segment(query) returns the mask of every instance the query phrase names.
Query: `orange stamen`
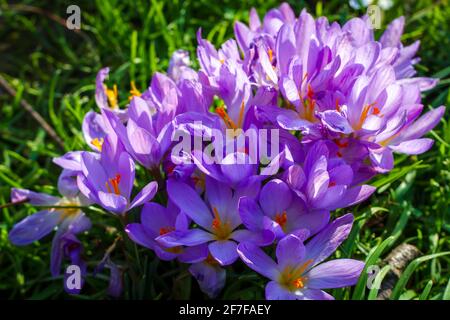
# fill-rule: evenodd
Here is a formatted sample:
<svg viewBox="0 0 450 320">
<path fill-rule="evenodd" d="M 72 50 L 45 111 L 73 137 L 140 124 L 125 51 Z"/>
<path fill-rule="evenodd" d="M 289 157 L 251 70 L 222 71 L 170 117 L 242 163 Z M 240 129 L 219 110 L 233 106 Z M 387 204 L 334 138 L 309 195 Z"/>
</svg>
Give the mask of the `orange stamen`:
<svg viewBox="0 0 450 320">
<path fill-rule="evenodd" d="M 277 213 L 275 216 L 275 220 L 283 229 L 287 222 L 287 215 L 285 211 L 281 214 Z"/>
<path fill-rule="evenodd" d="M 380 113 L 380 109 L 376 107 L 375 108 L 376 102 L 374 102 L 374 103 L 366 105 L 363 109 L 357 126 L 356 128 L 357 130 L 361 129 L 369 113 L 372 108 L 372 114 L 376 115 L 380 117 L 382 116 Z"/>
<path fill-rule="evenodd" d="M 269 48 L 268 50 L 268 54 L 270 62 L 272 63 L 273 61 L 273 50 Z"/>
<path fill-rule="evenodd" d="M 215 111 L 223 120 L 228 129 L 236 129 L 238 128 L 231 118 L 230 118 L 225 109 L 221 106 L 218 106 Z"/>
<path fill-rule="evenodd" d="M 334 141 L 337 146 L 341 148 L 345 148 L 348 147 L 349 143 L 347 142 L 341 142 L 337 139 L 334 140 Z"/>
<path fill-rule="evenodd" d="M 293 281 L 293 284 L 295 288 L 300 289 L 304 287 L 304 280 L 306 280 L 302 277 L 300 277 Z"/>
<path fill-rule="evenodd" d="M 166 234 L 175 230 L 175 228 L 169 226 L 167 227 L 163 227 L 159 229 L 159 234 L 162 235 Z"/>
<path fill-rule="evenodd" d="M 216 230 L 220 229 L 222 223 L 220 218 L 219 213 L 216 207 L 213 207 L 214 218 L 212 224 L 212 228 Z"/>
<path fill-rule="evenodd" d="M 336 111 L 340 112 L 341 110 L 340 106 L 339 105 L 339 99 L 337 98 L 335 103 L 335 107 Z"/>
<path fill-rule="evenodd" d="M 115 194 L 118 195 L 120 194 L 120 190 L 119 185 L 121 177 L 120 173 L 115 176 L 117 177 L 111 178 L 110 178 L 108 182 L 105 183 L 106 188 L 109 193 L 112 193 L 110 186 L 112 186 L 112 189 Z"/>
</svg>

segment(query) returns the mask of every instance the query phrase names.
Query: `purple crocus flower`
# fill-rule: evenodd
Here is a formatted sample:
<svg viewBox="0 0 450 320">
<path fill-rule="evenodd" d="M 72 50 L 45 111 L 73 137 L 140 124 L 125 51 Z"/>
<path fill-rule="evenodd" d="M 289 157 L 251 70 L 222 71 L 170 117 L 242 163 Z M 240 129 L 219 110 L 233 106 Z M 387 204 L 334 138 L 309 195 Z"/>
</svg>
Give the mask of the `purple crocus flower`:
<svg viewBox="0 0 450 320">
<path fill-rule="evenodd" d="M 190 247 L 178 247 L 166 248 L 160 245 L 155 239 L 170 232 L 178 230 L 181 231 L 187 231 L 189 226 L 189 218 L 178 209 L 174 204 L 169 201 L 167 208 L 153 202 L 145 204 L 141 212 L 141 223 L 132 223 L 127 225 L 126 230 L 129 237 L 135 242 L 154 251 L 161 260 L 172 260 L 177 257 L 181 262 L 190 263 L 195 263 L 205 259 L 208 251 L 206 245 L 202 245 Z"/>
<path fill-rule="evenodd" d="M 20 246 L 27 245 L 42 238 L 51 232 L 55 227 L 59 226 L 59 230 L 75 230 L 81 232 L 90 228 L 90 221 L 78 207 L 84 205 L 83 199 L 77 198 L 56 197 L 43 193 L 39 193 L 24 189 L 19 189 L 13 188 L 11 192 L 11 199 L 13 203 L 20 202 L 27 202 L 36 206 L 44 206 L 49 208 L 40 211 L 32 215 L 27 217 L 13 227 L 9 234 L 9 238 L 12 243 Z"/>
<path fill-rule="evenodd" d="M 67 257 L 82 268 L 83 264 L 80 257 L 81 244 L 76 239 L 75 235 L 90 229 L 91 223 L 89 219 L 78 207 L 85 205 L 83 197 L 56 197 L 43 193 L 39 193 L 24 189 L 19 189 L 13 188 L 11 192 L 11 199 L 13 203 L 22 202 L 27 202 L 36 206 L 43 206 L 47 208 L 27 217 L 15 225 L 9 234 L 9 239 L 14 245 L 21 246 L 27 245 L 39 240 L 47 235 L 56 228 L 57 231 L 52 243 L 51 258 L 51 271 L 54 276 L 59 275 L 62 258 Z"/>
<path fill-rule="evenodd" d="M 308 211 L 306 206 L 302 199 L 295 194 L 286 183 L 278 179 L 274 179 L 265 184 L 262 188 L 260 193 L 258 202 L 250 197 L 241 197 L 239 203 L 239 213 L 243 224 L 250 230 L 256 232 L 266 230 L 270 230 L 276 235 L 277 239 L 281 239 L 287 234 L 295 233 L 300 231 L 306 229 L 313 235 L 322 229 L 328 223 L 330 216 L 329 211 L 325 210 L 320 210 Z"/>
<path fill-rule="evenodd" d="M 146 168 L 152 168 L 157 167 L 163 156 L 171 144 L 171 124 L 170 122 L 161 127 L 161 123 L 158 123 L 159 115 L 155 118 L 145 100 L 139 97 L 135 97 L 131 100 L 128 112 L 129 118 L 125 127 L 116 115 L 110 111 L 104 109 L 103 113 L 107 121 L 111 126 L 128 153 L 137 161 Z"/>
<path fill-rule="evenodd" d="M 98 204 L 107 210 L 120 215 L 125 213 L 135 207 L 139 206 L 152 199 L 157 190 L 157 182 L 149 182 L 134 198 L 130 203 L 130 198 L 135 178 L 135 164 L 129 155 L 117 141 L 114 142 L 111 136 L 107 136 L 104 141 L 101 153 L 99 155 L 86 152 L 82 153 L 81 158 L 81 171 L 77 177 L 77 183 L 80 190 L 83 194 L 93 202 Z"/>
<path fill-rule="evenodd" d="M 308 210 L 334 210 L 338 208 L 344 208 L 361 202 L 368 198 L 376 189 L 368 185 L 354 186 L 354 177 L 352 168 L 339 158 L 329 158 L 329 151 L 324 141 L 318 141 L 309 149 L 305 159 L 303 167 L 297 164 L 292 165 L 284 174 L 286 181 L 292 189 L 304 202 Z"/>
<path fill-rule="evenodd" d="M 250 243 L 240 243 L 237 250 L 243 262 L 252 269 L 271 280 L 266 286 L 266 299 L 271 300 L 332 300 L 332 296 L 321 290 L 326 289 L 337 288 L 354 285 L 357 281 L 364 266 L 363 262 L 351 259 L 337 259 L 322 263 L 325 259 L 329 257 L 347 237 L 351 229 L 353 217 L 350 213 L 335 220 L 304 245 L 304 237 L 291 234 L 279 241 L 276 250 L 277 263 L 258 247 Z"/>
<path fill-rule="evenodd" d="M 204 243 L 208 243 L 208 248 L 212 256 L 222 265 L 228 265 L 233 263 L 238 257 L 236 251 L 237 242 L 244 241 L 251 241 L 263 245 L 268 245 L 273 241 L 274 237 L 273 233 L 269 231 L 256 233 L 246 230 L 237 230 L 241 223 L 237 208 L 237 204 L 240 197 L 244 195 L 240 192 L 234 192 L 226 185 L 208 177 L 206 179 L 206 196 L 207 202 L 203 201 L 197 193 L 191 187 L 184 183 L 172 180 L 167 181 L 167 190 L 170 198 L 180 209 L 184 213 L 203 229 L 190 229 L 183 231 L 172 231 L 157 238 L 157 241 L 166 247 L 189 246 L 196 246 Z"/>
</svg>

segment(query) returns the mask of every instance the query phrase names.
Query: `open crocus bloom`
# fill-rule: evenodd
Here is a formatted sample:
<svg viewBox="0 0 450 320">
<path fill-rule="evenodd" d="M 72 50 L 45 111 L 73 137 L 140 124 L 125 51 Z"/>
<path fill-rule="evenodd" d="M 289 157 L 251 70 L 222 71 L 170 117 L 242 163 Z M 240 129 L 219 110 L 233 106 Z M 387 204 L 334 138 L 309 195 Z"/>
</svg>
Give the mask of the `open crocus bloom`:
<svg viewBox="0 0 450 320">
<path fill-rule="evenodd" d="M 15 245 L 22 246 L 27 245 L 44 237 L 54 230 L 58 231 L 53 239 L 51 255 L 51 271 L 54 276 L 58 275 L 63 257 L 69 257 L 73 263 L 77 263 L 81 268 L 84 264 L 80 258 L 81 245 L 75 235 L 90 229 L 91 225 L 91 221 L 86 216 L 79 207 L 86 203 L 84 197 L 56 197 L 43 193 L 39 193 L 24 189 L 17 189 L 13 188 L 11 194 L 12 202 L 28 202 L 33 205 L 49 207 L 27 217 L 15 225 L 9 234 L 9 240 Z"/>
<path fill-rule="evenodd" d="M 184 183 L 172 180 L 168 180 L 167 189 L 170 198 L 187 216 L 204 229 L 191 229 L 183 231 L 173 231 L 156 238 L 164 247 L 190 246 L 194 246 L 206 243 L 213 258 L 217 260 L 221 265 L 228 265 L 234 262 L 238 257 L 236 250 L 237 242 L 242 241 L 252 241 L 262 245 L 270 244 L 273 240 L 273 234 L 270 232 L 252 233 L 247 230 L 236 230 L 242 224 L 237 209 L 237 202 L 240 196 L 239 192 L 233 192 L 228 186 L 213 179 L 206 178 L 207 202 L 203 201 L 199 195 L 191 187 Z"/>
<path fill-rule="evenodd" d="M 83 152 L 81 156 L 81 171 L 77 177 L 77 183 L 80 190 L 84 195 L 92 201 L 100 205 L 104 208 L 116 214 L 123 214 L 135 207 L 139 206 L 152 199 L 157 191 L 157 182 L 149 182 L 135 197 L 131 203 L 130 198 L 133 185 L 135 178 L 135 165 L 129 154 L 124 151 L 122 146 L 118 142 L 114 143 L 112 139 L 108 139 L 112 136 L 107 136 L 103 144 L 102 151 L 99 155 L 87 152 Z"/>
<path fill-rule="evenodd" d="M 279 241 L 276 250 L 277 264 L 259 248 L 255 245 L 250 243 L 240 243 L 237 250 L 242 260 L 251 268 L 271 280 L 266 287 L 266 299 L 273 300 L 317 299 L 324 300 L 330 300 L 334 297 L 321 290 L 355 285 L 364 266 L 363 262 L 350 259 L 339 259 L 321 263 L 332 254 L 348 235 L 351 229 L 353 217 L 350 213 L 335 220 L 304 245 L 303 243 L 308 234 L 289 235 Z"/>
<path fill-rule="evenodd" d="M 323 228 L 328 223 L 330 215 L 328 210 L 316 210 L 308 212 L 303 200 L 290 190 L 289 186 L 284 181 L 277 179 L 273 179 L 263 186 L 259 195 L 259 203 L 250 197 L 241 197 L 239 203 L 239 213 L 243 224 L 250 230 L 254 232 L 261 232 L 266 229 L 272 231 L 279 240 L 287 234 L 294 233 L 305 228 L 313 235 Z"/>
<path fill-rule="evenodd" d="M 202 245 L 189 247 L 184 247 L 180 246 L 176 247 L 166 248 L 160 245 L 155 238 L 176 230 L 187 231 L 189 224 L 189 218 L 179 210 L 173 203 L 169 203 L 167 208 L 153 202 L 144 204 L 141 214 L 141 223 L 132 223 L 126 226 L 126 232 L 132 240 L 141 245 L 153 250 L 160 259 L 165 260 L 171 260 L 177 258 L 181 261 L 187 263 L 193 263 L 201 261 L 205 259 L 208 251 L 206 245 Z"/>
</svg>

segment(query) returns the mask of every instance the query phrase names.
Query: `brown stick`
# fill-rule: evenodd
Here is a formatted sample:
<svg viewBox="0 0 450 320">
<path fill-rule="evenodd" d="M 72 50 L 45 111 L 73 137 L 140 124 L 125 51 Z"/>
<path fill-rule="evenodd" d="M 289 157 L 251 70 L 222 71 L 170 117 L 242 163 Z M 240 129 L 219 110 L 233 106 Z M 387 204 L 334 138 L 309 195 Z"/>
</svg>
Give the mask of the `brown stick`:
<svg viewBox="0 0 450 320">
<path fill-rule="evenodd" d="M 388 300 L 396 283 L 409 263 L 416 258 L 421 254 L 418 248 L 414 246 L 409 244 L 404 243 L 392 250 L 392 251 L 384 261 L 384 263 L 390 265 L 391 269 L 387 274 L 384 279 L 381 285 L 380 291 L 377 297 L 378 300 Z"/>
<path fill-rule="evenodd" d="M 20 99 L 20 103 L 23 108 L 30 113 L 33 118 L 38 122 L 49 135 L 60 147 L 64 149 L 64 144 L 62 140 L 44 118 L 37 112 L 34 109 L 26 100 Z M 17 93 L 0 74 L 0 84 L 11 96 L 16 97 Z"/>
</svg>

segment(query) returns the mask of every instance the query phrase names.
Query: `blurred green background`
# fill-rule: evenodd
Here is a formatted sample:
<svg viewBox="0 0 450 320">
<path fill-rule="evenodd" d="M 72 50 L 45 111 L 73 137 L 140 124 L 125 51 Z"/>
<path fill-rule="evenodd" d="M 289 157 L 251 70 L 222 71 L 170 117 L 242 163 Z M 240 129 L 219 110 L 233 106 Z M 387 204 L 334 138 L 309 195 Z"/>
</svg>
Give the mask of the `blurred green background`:
<svg viewBox="0 0 450 320">
<path fill-rule="evenodd" d="M 139 89 L 145 89 L 153 72 L 166 70 L 171 52 L 180 48 L 189 50 L 195 66 L 196 31 L 201 26 L 204 36 L 217 45 L 232 36 L 234 20 L 247 21 L 249 8 L 255 7 L 261 16 L 269 9 L 279 5 L 279 1 L 267 0 L 260 1 L 162 0 L 142 1 L 31 1 L 15 2 L 0 0 L 0 74 L 17 93 L 13 97 L 0 86 L 0 206 L 9 203 L 10 187 L 21 187 L 57 194 L 56 183 L 60 170 L 50 159 L 67 151 L 86 148 L 80 130 L 84 114 L 94 107 L 95 74 L 103 66 L 111 66 L 110 83 L 118 83 L 121 100 L 126 101 L 130 80 L 134 80 Z M 416 157 L 398 156 L 395 170 L 370 182 L 379 188 L 371 200 L 353 209 L 357 218 L 350 238 L 337 253 L 337 257 L 352 257 L 380 264 L 393 248 L 402 243 L 412 244 L 420 250 L 422 257 L 411 263 L 395 285 L 392 299 L 450 299 L 449 265 L 450 235 L 450 117 L 447 111 L 443 121 L 429 136 L 436 140 L 434 147 L 426 154 Z M 420 62 L 416 67 L 419 74 L 440 78 L 440 85 L 425 94 L 425 109 L 449 104 L 450 62 L 450 9 L 448 1 L 419 0 L 415 1 L 394 1 L 392 7 L 383 11 L 382 29 L 396 16 L 406 16 L 406 29 L 402 42 L 408 44 L 421 39 Z M 27 205 L 2 208 L 0 215 L 0 297 L 6 299 L 52 299 L 69 297 L 64 293 L 61 278 L 51 278 L 49 268 L 50 236 L 27 247 L 14 247 L 8 242 L 7 233 L 15 223 L 37 209 Z M 127 278 L 125 298 L 165 299 L 203 298 L 196 283 L 188 276 L 187 266 L 169 262 L 159 262 L 149 250 L 135 247 L 143 258 L 138 262 L 142 277 L 139 286 L 130 286 Z M 265 281 L 241 265 L 228 270 L 227 286 L 219 298 L 234 299 L 262 298 Z M 94 230 L 82 237 L 86 244 L 85 255 L 95 266 L 115 237 L 115 230 L 106 226 L 116 223 L 94 213 L 90 215 L 94 222 Z M 356 10 L 343 1 L 288 1 L 297 13 L 304 7 L 316 17 L 323 15 L 342 23 L 352 17 L 364 14 L 365 8 Z M 73 299 L 106 298 L 108 273 L 88 278 L 83 293 Z M 49 123 L 64 142 L 64 150 L 50 138 L 44 130 L 19 103 L 23 98 Z M 332 293 L 339 299 L 373 299 L 378 291 L 366 289 L 364 276 L 357 288 L 336 290 Z M 82 30 L 76 33 L 65 28 L 66 9 L 71 3 L 80 6 Z"/>
</svg>

